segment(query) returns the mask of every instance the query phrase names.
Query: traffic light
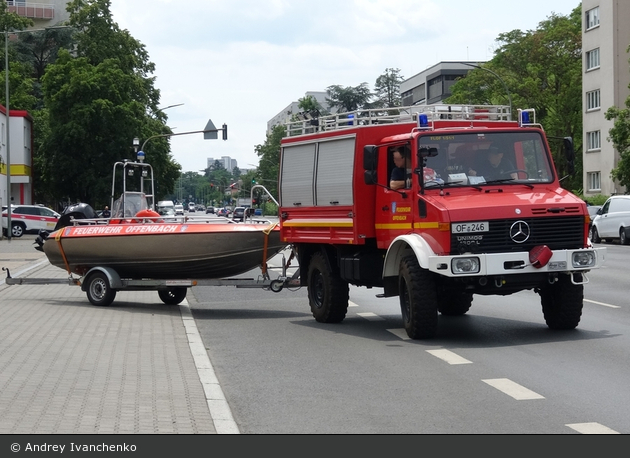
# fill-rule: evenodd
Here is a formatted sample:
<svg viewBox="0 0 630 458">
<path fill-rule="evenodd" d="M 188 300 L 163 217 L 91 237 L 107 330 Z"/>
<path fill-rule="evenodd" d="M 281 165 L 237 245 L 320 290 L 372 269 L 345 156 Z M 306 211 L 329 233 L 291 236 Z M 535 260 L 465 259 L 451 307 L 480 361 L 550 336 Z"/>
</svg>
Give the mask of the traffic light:
<svg viewBox="0 0 630 458">
<path fill-rule="evenodd" d="M 227 129 L 227 124 L 223 124 L 222 129 L 222 138 L 223 140 L 227 140 L 228 136 Z"/>
<path fill-rule="evenodd" d="M 212 183 L 210 183 L 210 186 L 213 191 L 214 188 L 214 184 Z"/>
<path fill-rule="evenodd" d="M 256 185 L 257 183 L 255 179 L 253 177 L 252 179 L 252 185 Z"/>
</svg>

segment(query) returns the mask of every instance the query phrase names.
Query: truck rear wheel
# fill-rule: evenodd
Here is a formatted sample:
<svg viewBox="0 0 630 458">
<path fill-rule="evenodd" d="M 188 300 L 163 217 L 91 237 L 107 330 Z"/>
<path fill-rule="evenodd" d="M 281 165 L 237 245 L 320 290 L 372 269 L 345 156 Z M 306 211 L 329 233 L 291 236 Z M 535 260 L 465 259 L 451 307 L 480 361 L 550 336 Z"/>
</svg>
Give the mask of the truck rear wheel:
<svg viewBox="0 0 630 458">
<path fill-rule="evenodd" d="M 421 268 L 415 256 L 408 256 L 401 261 L 399 280 L 399 292 L 401 309 L 404 326 L 408 336 L 412 339 L 425 339 L 434 337 L 437 330 L 438 316 L 438 301 L 435 280 L 432 273 Z"/>
<path fill-rule="evenodd" d="M 89 301 L 96 306 L 109 306 L 114 300 L 117 292 L 111 288 L 107 276 L 101 272 L 92 273 L 87 280 L 86 287 L 86 293 Z"/>
<path fill-rule="evenodd" d="M 181 303 L 185 298 L 187 294 L 187 287 L 174 287 L 166 290 L 158 290 L 158 294 L 163 303 L 167 305 L 177 305 Z"/>
<path fill-rule="evenodd" d="M 583 305 L 583 285 L 580 284 L 576 285 L 572 283 L 570 275 L 560 275 L 557 282 L 541 289 L 539 293 L 541 300 L 544 317 L 549 329 L 568 330 L 576 328 L 579 323 L 581 317 Z M 582 275 L 576 274 L 576 281 L 582 281 Z"/>
<path fill-rule="evenodd" d="M 349 284 L 333 274 L 323 254 L 319 252 L 313 255 L 308 268 L 307 285 L 309 303 L 313 316 L 318 322 L 327 323 L 339 323 L 345 318 L 347 311 L 349 299 Z"/>
</svg>

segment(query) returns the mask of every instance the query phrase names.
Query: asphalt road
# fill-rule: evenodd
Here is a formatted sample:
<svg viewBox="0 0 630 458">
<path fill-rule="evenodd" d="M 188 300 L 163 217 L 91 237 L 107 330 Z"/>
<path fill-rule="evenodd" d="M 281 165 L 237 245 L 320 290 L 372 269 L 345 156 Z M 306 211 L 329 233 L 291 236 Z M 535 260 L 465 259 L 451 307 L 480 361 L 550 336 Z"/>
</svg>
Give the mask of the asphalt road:
<svg viewBox="0 0 630 458">
<path fill-rule="evenodd" d="M 528 291 L 505 297 L 475 297 L 471 311 L 464 317 L 440 317 L 438 335 L 430 341 L 409 341 L 402 328 L 398 298 L 376 299 L 379 289 L 351 288 L 351 303 L 346 319 L 340 324 L 319 324 L 311 317 L 305 290 L 273 292 L 225 287 L 195 287 L 189 295 L 193 316 L 241 433 L 250 434 L 560 434 L 630 433 L 630 391 L 627 384 L 630 379 L 630 311 L 625 284 L 630 246 L 609 245 L 605 267 L 588 275 L 582 321 L 574 331 L 551 331 L 545 324 L 538 295 Z"/>
</svg>

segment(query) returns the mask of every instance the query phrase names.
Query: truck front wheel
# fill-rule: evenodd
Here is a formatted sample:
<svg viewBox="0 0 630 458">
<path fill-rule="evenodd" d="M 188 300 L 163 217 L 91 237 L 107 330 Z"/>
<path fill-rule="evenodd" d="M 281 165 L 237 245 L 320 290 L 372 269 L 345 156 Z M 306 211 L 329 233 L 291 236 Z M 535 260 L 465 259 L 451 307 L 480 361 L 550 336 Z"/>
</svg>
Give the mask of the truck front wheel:
<svg viewBox="0 0 630 458">
<path fill-rule="evenodd" d="M 318 252 L 313 255 L 309 264 L 307 280 L 307 287 L 309 303 L 313 316 L 318 322 L 325 323 L 339 323 L 345 318 L 347 311 L 349 299 L 349 288 L 348 284 L 332 273 L 326 259 L 322 253 Z"/>
<path fill-rule="evenodd" d="M 568 330 L 576 328 L 579 323 L 581 317 L 583 305 L 583 284 L 572 284 L 570 275 L 560 275 L 557 282 L 539 290 L 544 317 L 549 329 Z M 582 275 L 576 274 L 576 281 L 582 281 Z"/>
<path fill-rule="evenodd" d="M 425 339 L 434 337 L 437 330 L 438 316 L 438 304 L 435 280 L 432 273 L 421 268 L 415 256 L 408 256 L 401 261 L 399 280 L 399 290 L 401 310 L 404 326 L 408 336 L 412 339 Z"/>
<path fill-rule="evenodd" d="M 472 305 L 473 297 L 472 293 L 467 292 L 460 288 L 453 287 L 453 285 L 445 285 L 440 290 L 438 294 L 438 309 L 441 314 L 447 316 L 461 316 L 467 313 Z"/>
</svg>

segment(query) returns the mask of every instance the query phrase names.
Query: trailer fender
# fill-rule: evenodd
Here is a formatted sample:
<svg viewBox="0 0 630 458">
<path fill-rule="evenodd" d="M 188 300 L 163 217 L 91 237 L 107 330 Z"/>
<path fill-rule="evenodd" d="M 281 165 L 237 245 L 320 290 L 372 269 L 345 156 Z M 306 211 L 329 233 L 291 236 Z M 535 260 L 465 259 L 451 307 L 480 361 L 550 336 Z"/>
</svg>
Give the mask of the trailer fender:
<svg viewBox="0 0 630 458">
<path fill-rule="evenodd" d="M 101 272 L 106 275 L 110 285 L 110 288 L 114 290 L 120 290 L 123 286 L 121 279 L 117 272 L 111 268 L 107 267 L 93 267 L 82 277 L 86 279 L 95 271 Z M 81 281 L 81 287 L 82 291 L 86 291 L 86 287 L 85 282 Z"/>
<path fill-rule="evenodd" d="M 429 268 L 429 257 L 435 254 L 424 238 L 417 234 L 406 234 L 395 239 L 388 250 L 385 258 L 383 272 L 383 278 L 392 277 L 398 277 L 399 273 L 400 263 L 403 257 L 407 256 L 413 253 L 418 260 L 420 267 L 427 269 Z"/>
</svg>

